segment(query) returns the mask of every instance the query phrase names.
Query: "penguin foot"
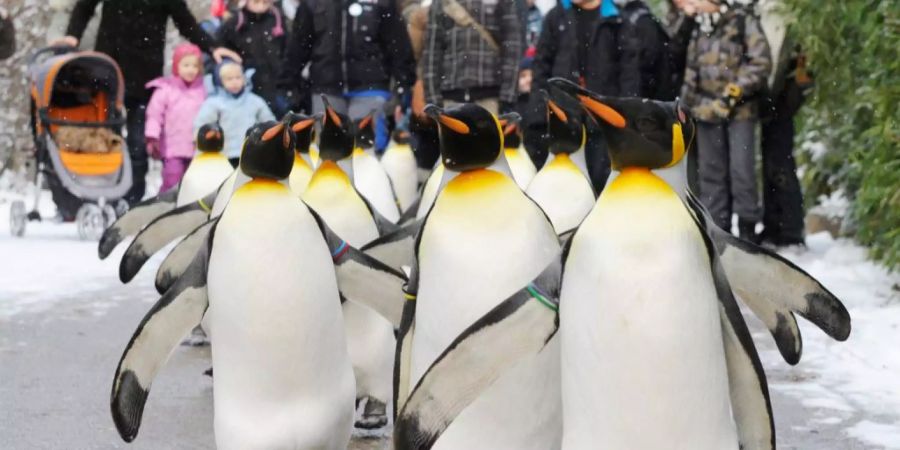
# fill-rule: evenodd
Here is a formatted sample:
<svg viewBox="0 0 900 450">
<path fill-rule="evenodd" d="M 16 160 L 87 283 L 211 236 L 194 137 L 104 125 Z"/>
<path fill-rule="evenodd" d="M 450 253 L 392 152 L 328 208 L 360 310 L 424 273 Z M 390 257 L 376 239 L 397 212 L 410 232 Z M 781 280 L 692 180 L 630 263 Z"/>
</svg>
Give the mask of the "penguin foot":
<svg viewBox="0 0 900 450">
<path fill-rule="evenodd" d="M 370 397 L 368 397 L 361 417 L 355 422 L 355 427 L 360 429 L 371 430 L 382 428 L 388 424 L 388 420 L 386 412 L 386 404 L 380 401 Z"/>
<path fill-rule="evenodd" d="M 190 346 L 197 347 L 209 345 L 209 340 L 207 336 L 200 326 L 196 326 L 189 337 L 182 341 L 181 345 L 186 346 Z"/>
</svg>

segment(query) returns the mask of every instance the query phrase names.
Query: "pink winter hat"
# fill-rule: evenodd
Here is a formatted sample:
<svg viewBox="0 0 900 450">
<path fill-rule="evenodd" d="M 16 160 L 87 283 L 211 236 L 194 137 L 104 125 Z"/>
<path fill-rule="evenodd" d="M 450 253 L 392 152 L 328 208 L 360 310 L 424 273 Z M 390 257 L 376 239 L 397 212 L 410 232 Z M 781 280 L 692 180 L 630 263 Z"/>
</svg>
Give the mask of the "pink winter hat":
<svg viewBox="0 0 900 450">
<path fill-rule="evenodd" d="M 201 57 L 202 55 L 200 48 L 193 44 L 189 43 L 182 43 L 175 48 L 173 54 L 173 60 L 172 71 L 175 76 L 179 76 L 178 69 L 179 62 L 186 56 L 195 56 L 202 61 Z"/>
</svg>

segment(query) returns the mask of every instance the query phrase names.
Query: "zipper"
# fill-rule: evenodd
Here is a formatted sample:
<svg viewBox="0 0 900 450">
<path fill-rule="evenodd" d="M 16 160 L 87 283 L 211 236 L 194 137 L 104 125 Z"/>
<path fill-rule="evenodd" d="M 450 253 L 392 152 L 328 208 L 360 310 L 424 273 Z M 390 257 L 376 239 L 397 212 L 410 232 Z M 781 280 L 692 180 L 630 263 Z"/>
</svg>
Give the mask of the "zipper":
<svg viewBox="0 0 900 450">
<path fill-rule="evenodd" d="M 340 10 L 341 16 L 341 57 L 341 61 L 343 84 L 343 93 L 347 94 L 349 91 L 347 69 L 347 58 L 348 54 L 347 49 L 347 12 L 343 6 L 345 6 L 342 1 L 342 6 Z"/>
</svg>

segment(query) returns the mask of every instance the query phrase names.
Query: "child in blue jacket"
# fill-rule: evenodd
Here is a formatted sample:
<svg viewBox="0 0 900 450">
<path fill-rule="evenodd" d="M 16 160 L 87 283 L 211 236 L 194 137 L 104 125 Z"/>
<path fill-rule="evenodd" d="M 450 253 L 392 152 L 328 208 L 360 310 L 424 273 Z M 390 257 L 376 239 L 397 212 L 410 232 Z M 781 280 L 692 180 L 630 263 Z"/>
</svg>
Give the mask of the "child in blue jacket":
<svg viewBox="0 0 900 450">
<path fill-rule="evenodd" d="M 276 119 L 264 100 L 252 92 L 249 80 L 253 74 L 253 70 L 244 71 L 241 65 L 233 61 L 225 60 L 217 69 L 212 78 L 212 87 L 208 89 L 209 95 L 201 107 L 194 121 L 195 134 L 203 124 L 217 122 L 223 130 L 225 135 L 225 142 L 223 152 L 229 159 L 232 165 L 236 167 L 239 161 L 242 144 L 247 130 L 257 123 Z"/>
</svg>

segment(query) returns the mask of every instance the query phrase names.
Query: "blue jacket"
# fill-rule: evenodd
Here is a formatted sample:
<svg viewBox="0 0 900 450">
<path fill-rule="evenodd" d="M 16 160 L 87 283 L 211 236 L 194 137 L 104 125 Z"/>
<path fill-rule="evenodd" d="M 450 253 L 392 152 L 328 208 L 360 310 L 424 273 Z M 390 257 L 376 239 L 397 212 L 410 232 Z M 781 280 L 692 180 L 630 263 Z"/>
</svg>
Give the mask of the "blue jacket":
<svg viewBox="0 0 900 450">
<path fill-rule="evenodd" d="M 253 74 L 253 69 L 245 71 L 246 84 L 242 92 L 237 95 L 231 94 L 215 82 L 210 74 L 206 76 L 207 89 L 210 94 L 201 107 L 194 121 L 194 135 L 201 126 L 208 123 L 217 122 L 223 130 L 225 139 L 223 154 L 229 158 L 239 158 L 242 148 L 242 144 L 247 130 L 257 123 L 276 119 L 264 100 L 252 92 L 252 87 L 249 81 Z"/>
</svg>

